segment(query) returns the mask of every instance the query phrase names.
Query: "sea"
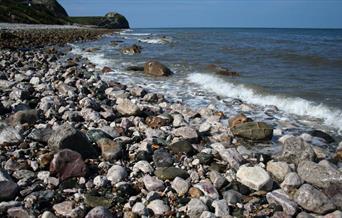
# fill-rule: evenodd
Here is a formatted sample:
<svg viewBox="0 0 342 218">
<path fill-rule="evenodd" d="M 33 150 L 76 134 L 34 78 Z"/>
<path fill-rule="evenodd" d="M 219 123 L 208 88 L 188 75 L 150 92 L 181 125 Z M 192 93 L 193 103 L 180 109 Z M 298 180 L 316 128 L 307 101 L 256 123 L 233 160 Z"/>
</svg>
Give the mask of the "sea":
<svg viewBox="0 0 342 218">
<path fill-rule="evenodd" d="M 224 112 L 229 117 L 242 112 L 254 120 L 265 121 L 273 125 L 278 135 L 287 134 L 300 134 L 316 129 L 322 130 L 338 138 L 342 137 L 342 29 L 290 29 L 256 28 L 157 28 L 153 29 L 130 29 L 106 36 L 96 41 L 72 44 L 72 52 L 88 58 L 97 65 L 98 69 L 108 65 L 114 72 L 104 75 L 105 79 L 113 80 L 127 84 L 139 85 L 151 91 L 164 94 L 167 99 L 185 104 L 195 109 L 208 106 Z M 127 71 L 127 66 L 141 66 L 149 59 L 157 60 L 169 67 L 175 73 L 169 77 L 155 77 L 146 75 L 140 72 Z M 233 77 L 225 75 L 219 75 L 207 69 L 212 64 L 238 72 L 240 76 Z M 120 48 L 136 44 L 142 47 L 142 53 L 133 55 L 125 55 L 120 52 Z M 94 52 L 85 52 L 84 48 L 100 48 Z M 118 45 L 112 46 L 111 41 L 119 41 Z"/>
</svg>

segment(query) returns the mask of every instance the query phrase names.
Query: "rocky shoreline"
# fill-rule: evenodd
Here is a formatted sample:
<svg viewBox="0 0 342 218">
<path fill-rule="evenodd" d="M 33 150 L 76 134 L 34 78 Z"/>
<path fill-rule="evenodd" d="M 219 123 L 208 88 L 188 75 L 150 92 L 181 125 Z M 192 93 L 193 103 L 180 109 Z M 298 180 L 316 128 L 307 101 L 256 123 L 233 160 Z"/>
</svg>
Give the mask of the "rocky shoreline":
<svg viewBox="0 0 342 218">
<path fill-rule="evenodd" d="M 82 39 L 91 40 L 109 32 L 106 30 L 90 29 L 70 32 L 61 30 L 41 31 L 24 41 L 9 37 L 2 38 L 0 54 L 0 163 L 0 217 L 7 217 L 203 217 L 342 217 L 342 143 L 333 153 L 309 143 L 315 140 L 327 145 L 334 140 L 328 135 L 319 131 L 297 136 L 283 135 L 276 143 L 281 150 L 272 149 L 275 145 L 269 141 L 274 133 L 272 127 L 262 121 L 254 121 L 241 114 L 234 117 L 227 117 L 211 105 L 195 110 L 165 99 L 163 95 L 152 93 L 142 87 L 100 79 L 102 72 L 89 60 L 69 53 L 70 48 L 64 43 Z M 160 67 L 157 62 L 146 66 L 151 72 Z M 57 43 L 65 46 L 48 46 Z M 229 118 L 229 124 L 222 121 Z M 86 36 L 83 31 L 90 32 Z M 35 47 L 43 44 L 42 48 Z"/>
</svg>

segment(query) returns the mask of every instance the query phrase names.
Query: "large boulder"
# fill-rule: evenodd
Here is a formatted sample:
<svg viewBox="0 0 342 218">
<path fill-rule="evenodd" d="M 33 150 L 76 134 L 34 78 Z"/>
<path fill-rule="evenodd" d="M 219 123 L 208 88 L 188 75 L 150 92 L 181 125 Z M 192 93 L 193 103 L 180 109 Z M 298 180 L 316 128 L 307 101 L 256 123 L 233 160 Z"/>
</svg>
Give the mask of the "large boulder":
<svg viewBox="0 0 342 218">
<path fill-rule="evenodd" d="M 19 189 L 19 187 L 12 179 L 5 170 L 4 170 L 0 168 L 0 202 L 4 200 L 10 200 L 14 199 Z"/>
<path fill-rule="evenodd" d="M 251 140 L 267 140 L 271 139 L 273 135 L 273 131 L 272 127 L 267 124 L 263 122 L 247 122 L 238 125 L 231 129 L 233 134 L 236 136 L 244 138 Z"/>
<path fill-rule="evenodd" d="M 170 76 L 172 73 L 172 71 L 164 65 L 159 62 L 154 60 L 149 60 L 151 61 L 147 61 L 144 65 L 144 73 L 149 74 L 155 76 Z"/>
<path fill-rule="evenodd" d="M 114 29 L 127 29 L 129 28 L 129 24 L 126 18 L 122 15 L 118 13 L 114 12 L 110 12 L 105 15 L 105 17 L 99 22 L 98 26 L 103 28 Z"/>
</svg>

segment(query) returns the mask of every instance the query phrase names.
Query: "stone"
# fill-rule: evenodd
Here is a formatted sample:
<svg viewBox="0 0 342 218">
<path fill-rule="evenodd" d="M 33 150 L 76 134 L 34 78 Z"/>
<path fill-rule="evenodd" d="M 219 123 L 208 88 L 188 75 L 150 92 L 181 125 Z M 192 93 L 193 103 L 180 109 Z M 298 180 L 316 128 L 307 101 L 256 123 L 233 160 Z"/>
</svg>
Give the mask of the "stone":
<svg viewBox="0 0 342 218">
<path fill-rule="evenodd" d="M 303 184 L 296 192 L 294 195 L 294 201 L 302 207 L 307 210 L 318 214 L 325 214 L 334 210 L 335 206 L 327 196 L 319 190 L 308 184 Z"/>
<path fill-rule="evenodd" d="M 233 128 L 239 125 L 240 124 L 248 122 L 251 122 L 252 120 L 242 113 L 240 114 L 239 114 L 235 116 L 230 118 L 228 122 L 230 128 Z"/>
<path fill-rule="evenodd" d="M 42 215 L 41 218 L 57 218 L 53 213 L 49 211 L 45 211 Z"/>
<path fill-rule="evenodd" d="M 11 200 L 15 198 L 19 190 L 19 186 L 14 182 L 8 173 L 4 170 L 0 168 L 0 202 L 3 201 Z"/>
<path fill-rule="evenodd" d="M 227 203 L 224 199 L 220 200 L 217 200 L 213 201 L 212 206 L 213 208 L 214 206 L 215 212 L 215 216 L 218 217 L 228 217 L 229 215 L 229 209 Z"/>
<path fill-rule="evenodd" d="M 234 205 L 238 203 L 242 203 L 241 202 L 243 195 L 236 191 L 232 189 L 233 190 L 229 190 L 222 193 L 223 198 L 225 199 L 229 206 L 230 205 Z"/>
<path fill-rule="evenodd" d="M 284 212 L 288 215 L 293 216 L 296 214 L 298 207 L 296 203 L 290 200 L 289 196 L 282 190 L 280 189 L 276 190 L 275 190 L 266 194 L 266 198 L 269 204 L 275 204 L 280 205 L 283 209 Z"/>
<path fill-rule="evenodd" d="M 323 188 L 327 188 L 328 187 L 332 184 L 338 184 L 342 186 L 342 172 L 331 167 L 324 166 L 319 164 L 317 164 L 311 161 L 303 161 L 298 164 L 297 171 L 299 176 L 305 181 L 317 187 Z"/>
<path fill-rule="evenodd" d="M 72 201 L 66 201 L 53 205 L 53 208 L 56 214 L 56 215 L 64 217 L 71 217 L 73 212 L 74 206 L 74 202 Z"/>
<path fill-rule="evenodd" d="M 209 133 L 211 128 L 211 124 L 209 122 L 205 122 L 201 124 L 198 130 L 200 132 L 198 133 L 205 134 Z"/>
<path fill-rule="evenodd" d="M 161 167 L 163 168 L 158 168 L 154 173 L 159 179 L 164 180 L 172 180 L 177 177 L 181 177 L 181 178 L 185 179 L 189 177 L 189 174 L 185 171 L 179 168 L 173 167 Z"/>
<path fill-rule="evenodd" d="M 193 187 L 191 187 L 188 192 L 191 198 L 199 198 L 204 195 L 202 191 L 200 189 Z"/>
<path fill-rule="evenodd" d="M 146 161 L 145 160 L 141 160 L 134 164 L 133 168 L 133 172 L 138 172 L 140 171 L 146 174 L 147 173 L 152 173 L 154 170 L 152 166 Z"/>
<path fill-rule="evenodd" d="M 113 184 L 120 182 L 128 176 L 127 172 L 125 168 L 119 165 L 113 165 L 108 171 L 107 175 L 107 179 Z"/>
<path fill-rule="evenodd" d="M 191 218 L 196 218 L 201 216 L 201 215 L 204 211 L 208 211 L 208 207 L 199 199 L 193 198 L 195 199 L 191 199 L 189 203 L 188 203 L 186 207 L 187 207 L 187 215 Z"/>
<path fill-rule="evenodd" d="M 30 125 L 33 125 L 38 119 L 37 111 L 35 110 L 21 110 L 23 111 L 19 111 L 9 117 L 10 121 L 13 125 L 20 124 L 24 124 L 26 123 Z"/>
<path fill-rule="evenodd" d="M 178 137 L 180 137 L 186 140 L 192 141 L 196 141 L 198 139 L 198 135 L 196 130 L 190 127 L 180 127 L 176 129 L 173 132 L 174 135 Z"/>
<path fill-rule="evenodd" d="M 170 212 L 170 207 L 164 203 L 164 201 L 157 199 L 159 200 L 154 200 L 150 202 L 147 206 L 147 208 L 151 209 L 153 211 L 154 215 L 162 215 L 168 212 L 169 210 Z"/>
<path fill-rule="evenodd" d="M 180 197 L 184 195 L 188 192 L 189 188 L 189 182 L 179 177 L 177 177 L 172 181 L 171 186 L 177 193 Z"/>
<path fill-rule="evenodd" d="M 225 177 L 218 172 L 216 171 L 210 171 L 209 173 L 209 177 L 211 181 L 216 189 L 220 189 L 226 181 Z"/>
<path fill-rule="evenodd" d="M 267 164 L 266 170 L 272 175 L 274 179 L 280 182 L 281 182 L 284 180 L 285 176 L 291 172 L 291 170 L 289 166 L 286 162 L 276 162 L 272 160 L 273 161 L 269 161 Z"/>
<path fill-rule="evenodd" d="M 62 149 L 64 150 L 60 150 L 57 154 L 55 154 L 53 159 L 50 164 L 50 171 L 53 175 L 57 175 L 62 181 L 71 177 L 80 177 L 85 175 L 86 173 L 86 166 L 83 160 L 82 161 L 82 157 L 79 153 L 69 149 Z"/>
<path fill-rule="evenodd" d="M 236 136 L 243 138 L 245 138 L 251 140 L 270 140 L 273 136 L 273 128 L 267 124 L 263 122 L 247 122 L 238 125 L 231 129 L 232 133 Z"/>
<path fill-rule="evenodd" d="M 114 71 L 110 68 L 110 67 L 104 66 L 101 71 L 103 73 L 109 73 Z"/>
<path fill-rule="evenodd" d="M 303 183 L 302 179 L 301 179 L 297 173 L 293 172 L 292 172 L 285 176 L 284 180 L 280 185 L 280 186 L 286 193 L 291 194 L 295 192 L 297 188 L 301 186 Z"/>
<path fill-rule="evenodd" d="M 179 141 L 174 143 L 169 146 L 170 150 L 174 153 L 179 154 L 185 153 L 188 154 L 193 152 L 194 151 L 194 147 L 193 149 L 192 144 L 187 141 L 181 140 Z"/>
<path fill-rule="evenodd" d="M 192 185 L 196 188 L 197 188 L 202 191 L 203 194 L 204 192 L 204 195 L 210 197 L 212 199 L 217 199 L 219 198 L 219 194 L 215 187 L 213 185 L 210 181 L 211 180 L 206 179 L 194 185 Z"/>
<path fill-rule="evenodd" d="M 311 161 L 315 159 L 315 153 L 313 149 L 310 144 L 306 143 L 302 138 L 298 137 L 288 137 L 285 141 L 281 152 L 277 159 L 282 161 L 286 161 L 288 163 L 292 163 L 297 164 L 302 161 L 305 160 L 311 160 Z"/>
<path fill-rule="evenodd" d="M 201 218 L 216 218 L 215 214 L 209 211 L 203 211 L 200 217 Z"/>
<path fill-rule="evenodd" d="M 95 143 L 101 139 L 105 138 L 109 139 L 113 139 L 113 137 L 106 132 L 101 129 L 91 129 L 89 130 L 88 130 L 86 134 L 90 141 L 90 142 Z"/>
<path fill-rule="evenodd" d="M 142 47 L 135 44 L 131 45 L 133 46 L 124 47 L 119 50 L 124 54 L 132 55 L 141 53 Z"/>
<path fill-rule="evenodd" d="M 260 190 L 264 190 L 266 191 L 271 190 L 273 182 L 270 176 L 264 169 L 259 166 L 250 167 L 245 165 L 242 165 L 238 170 L 236 176 L 238 181 L 244 185 L 245 185 L 250 188 L 258 191 Z"/>
<path fill-rule="evenodd" d="M 32 178 L 36 176 L 35 175 L 34 172 L 33 172 L 29 170 L 21 169 L 23 170 L 17 170 L 11 175 L 18 180 L 22 179 L 26 179 L 27 180 Z"/>
<path fill-rule="evenodd" d="M 85 218 L 114 218 L 114 217 L 108 209 L 102 206 L 98 206 L 94 208 L 89 211 Z"/>
<path fill-rule="evenodd" d="M 7 126 L 1 123 L 0 124 L 0 146 L 3 145 L 11 145 L 20 143 L 23 140 L 22 137 L 19 132 L 15 128 Z"/>
<path fill-rule="evenodd" d="M 148 191 L 163 191 L 165 188 L 164 183 L 162 181 L 155 177 L 153 177 L 149 175 L 145 175 L 143 178 L 143 181 L 145 186 Z"/>
<path fill-rule="evenodd" d="M 309 134 L 313 136 L 314 137 L 316 137 L 324 139 L 327 143 L 331 143 L 335 141 L 334 138 L 333 138 L 328 134 L 320 130 L 314 130 L 309 133 Z"/>
<path fill-rule="evenodd" d="M 146 118 L 145 123 L 151 128 L 159 128 L 163 126 L 167 126 L 169 124 L 169 120 L 165 119 L 161 118 L 163 117 L 154 116 L 150 116 Z"/>
<path fill-rule="evenodd" d="M 197 154 L 197 159 L 199 160 L 200 164 L 208 165 L 212 162 L 214 158 L 213 154 L 203 153 L 205 152 L 201 152 Z"/>
<path fill-rule="evenodd" d="M 17 207 L 21 205 L 22 203 L 18 201 L 13 201 L 1 202 L 1 199 L 0 202 L 0 214 L 4 213 L 10 208 Z"/>
<path fill-rule="evenodd" d="M 29 214 L 28 213 L 24 208 L 20 207 L 12 207 L 14 208 L 9 208 L 7 211 L 8 217 L 11 218 L 29 218 Z"/>
<path fill-rule="evenodd" d="M 126 99 L 119 98 L 116 103 L 117 103 L 117 105 L 116 109 L 121 115 L 126 116 L 132 116 L 137 115 L 140 111 L 139 107 L 131 101 L 130 100 L 125 98 Z"/>
<path fill-rule="evenodd" d="M 154 60 L 149 60 L 151 61 L 147 61 L 144 65 L 144 73 L 147 74 L 155 76 L 170 76 L 172 73 L 172 71 L 164 65 L 159 62 Z"/>
<path fill-rule="evenodd" d="M 85 204 L 86 204 L 91 207 L 96 207 L 101 206 L 107 208 L 111 207 L 112 203 L 112 200 L 113 199 L 100 196 L 96 196 L 89 194 L 85 194 L 84 196 L 84 200 Z"/>
<path fill-rule="evenodd" d="M 132 208 L 132 212 L 141 216 L 146 215 L 147 211 L 146 212 L 146 208 L 144 204 L 140 202 L 137 202 L 137 204 L 136 202 Z"/>
<path fill-rule="evenodd" d="M 107 184 L 108 181 L 106 177 L 101 175 L 99 175 L 95 177 L 93 181 L 93 184 L 96 185 L 94 186 L 98 188 L 103 187 Z"/>
<path fill-rule="evenodd" d="M 46 144 L 47 144 L 50 137 L 53 131 L 51 128 L 42 128 L 38 129 L 33 129 L 29 135 L 28 134 L 28 138 L 32 139 L 32 140 Z"/>
<path fill-rule="evenodd" d="M 153 155 L 153 161 L 156 167 L 171 167 L 173 165 L 174 161 L 174 159 L 172 155 L 165 150 L 163 149 L 159 149 L 155 151 Z"/>
<path fill-rule="evenodd" d="M 52 150 L 57 151 L 63 149 L 70 149 L 75 151 L 81 154 L 83 158 L 95 158 L 99 155 L 98 154 L 97 150 L 93 147 L 92 146 L 87 137 L 85 134 L 79 131 L 70 125 L 66 123 L 56 129 L 52 134 L 48 141 L 48 145 Z"/>
<path fill-rule="evenodd" d="M 101 148 L 102 156 L 105 160 L 115 160 L 120 159 L 120 158 L 122 155 L 122 147 L 120 144 L 120 143 L 114 141 L 108 138 L 102 138 L 98 140 L 97 141 L 97 145 Z"/>
</svg>

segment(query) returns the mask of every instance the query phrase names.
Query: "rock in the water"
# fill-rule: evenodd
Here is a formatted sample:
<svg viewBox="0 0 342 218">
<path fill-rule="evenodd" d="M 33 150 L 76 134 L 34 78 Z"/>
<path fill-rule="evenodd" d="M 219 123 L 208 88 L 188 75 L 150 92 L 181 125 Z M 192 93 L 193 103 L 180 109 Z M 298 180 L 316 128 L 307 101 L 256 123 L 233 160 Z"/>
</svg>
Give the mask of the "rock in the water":
<svg viewBox="0 0 342 218">
<path fill-rule="evenodd" d="M 0 123 L 0 145 L 9 145 L 16 144 L 22 141 L 22 137 L 16 129 L 12 127 L 7 126 L 4 124 Z"/>
<path fill-rule="evenodd" d="M 196 141 L 198 139 L 198 135 L 196 130 L 190 127 L 182 127 L 175 129 L 173 132 L 174 135 L 180 137 L 181 137 L 186 140 L 192 141 Z"/>
<path fill-rule="evenodd" d="M 178 196 L 182 196 L 186 194 L 189 188 L 189 183 L 185 180 L 179 177 L 177 177 L 172 181 L 171 186 L 176 192 L 177 192 Z"/>
<path fill-rule="evenodd" d="M 117 106 L 116 108 L 119 113 L 124 116 L 130 116 L 137 115 L 140 111 L 139 107 L 131 101 L 129 99 L 125 99 L 119 98 L 117 101 Z"/>
<path fill-rule="evenodd" d="M 64 149 L 55 154 L 53 159 L 51 162 L 50 167 L 50 171 L 52 174 L 56 174 L 61 180 L 64 180 L 71 177 L 75 177 L 84 176 L 86 173 L 86 166 L 80 154 L 79 153 L 69 149 Z"/>
<path fill-rule="evenodd" d="M 230 118 L 228 123 L 230 128 L 233 128 L 243 123 L 249 122 L 253 121 L 245 115 L 243 114 L 239 114 L 235 116 L 231 118 Z"/>
<path fill-rule="evenodd" d="M 291 170 L 289 166 L 286 162 L 279 162 L 269 161 L 267 164 L 266 170 L 271 173 L 272 176 L 278 181 L 282 182 L 287 174 L 291 172 Z"/>
<path fill-rule="evenodd" d="M 186 154 L 190 153 L 194 150 L 192 146 L 192 144 L 187 141 L 183 140 L 176 142 L 170 145 L 169 147 L 172 151 L 174 153 L 179 154 L 186 153 Z"/>
<path fill-rule="evenodd" d="M 208 209 L 208 207 L 199 199 L 193 198 L 195 199 L 191 199 L 189 203 L 187 205 L 187 215 L 191 218 L 196 218 L 201 216 L 202 212 L 207 211 Z"/>
<path fill-rule="evenodd" d="M 156 76 L 170 76 L 172 73 L 172 71 L 164 65 L 157 61 L 151 60 L 144 64 L 144 73 Z"/>
<path fill-rule="evenodd" d="M 150 202 L 147 206 L 147 208 L 151 209 L 155 215 L 162 215 L 169 211 L 170 211 L 170 207 L 167 205 L 161 200 L 154 200 Z"/>
<path fill-rule="evenodd" d="M 297 164 L 302 161 L 305 160 L 314 160 L 315 156 L 315 153 L 313 149 L 310 144 L 306 143 L 302 138 L 298 137 L 290 137 L 285 140 L 282 151 L 278 159 L 281 160 L 285 161 L 289 163 L 293 163 Z"/>
<path fill-rule="evenodd" d="M 144 184 L 147 190 L 150 191 L 163 191 L 165 187 L 164 188 L 164 183 L 162 181 L 155 177 L 151 177 L 150 175 L 145 175 L 143 179 Z"/>
<path fill-rule="evenodd" d="M 114 160 L 119 159 L 122 155 L 122 148 L 120 144 L 108 138 L 102 138 L 97 141 L 98 146 L 101 148 L 102 153 L 102 157 L 106 160 Z"/>
<path fill-rule="evenodd" d="M 270 176 L 264 169 L 259 166 L 249 167 L 245 165 L 242 165 L 238 170 L 236 176 L 237 176 L 237 180 L 248 187 L 255 190 L 271 190 L 273 182 Z"/>
<path fill-rule="evenodd" d="M 328 187 L 332 184 L 338 184 L 342 186 L 342 172 L 333 168 L 314 163 L 315 162 L 309 161 L 303 161 L 298 164 L 298 166 L 297 171 L 299 176 L 305 181 L 317 187 L 323 188 L 327 188 Z"/>
<path fill-rule="evenodd" d="M 317 189 L 312 186 L 308 184 L 303 184 L 296 192 L 294 196 L 294 198 L 295 202 L 308 211 L 320 214 L 324 214 L 328 212 L 335 210 L 335 206 L 326 195 Z"/>
<path fill-rule="evenodd" d="M 114 217 L 111 213 L 107 208 L 100 206 L 98 206 L 89 211 L 85 218 L 112 218 Z"/>
<path fill-rule="evenodd" d="M 53 150 L 57 151 L 63 149 L 70 149 L 76 151 L 81 154 L 83 158 L 87 158 L 96 157 L 98 156 L 98 151 L 94 148 L 93 148 L 86 135 L 76 129 L 67 123 L 59 127 L 54 131 L 49 139 L 48 144 Z"/>
<path fill-rule="evenodd" d="M 127 172 L 125 168 L 119 165 L 113 165 L 108 171 L 107 175 L 107 179 L 113 184 L 115 184 L 122 181 L 122 180 L 128 176 Z"/>
<path fill-rule="evenodd" d="M 3 201 L 10 200 L 14 199 L 19 189 L 19 187 L 12 179 L 5 170 L 1 169 L 0 170 L 0 202 Z"/>
<path fill-rule="evenodd" d="M 291 216 L 295 215 L 296 212 L 298 207 L 296 203 L 290 200 L 288 195 L 283 191 L 280 189 L 267 193 L 266 197 L 268 202 L 271 204 L 273 203 L 282 206 L 283 210 L 286 214 Z"/>
<path fill-rule="evenodd" d="M 335 141 L 334 138 L 333 138 L 328 134 L 322 131 L 318 130 L 314 130 L 309 133 L 309 134 L 315 137 L 323 138 L 327 143 L 331 143 Z"/>
<path fill-rule="evenodd" d="M 121 48 L 121 52 L 124 54 L 133 55 L 133 54 L 137 54 L 141 53 L 141 48 L 142 50 L 141 46 L 139 46 L 135 44 L 131 45 L 133 46 L 125 47 Z"/>
<path fill-rule="evenodd" d="M 263 122 L 248 122 L 237 125 L 236 127 L 235 127 L 231 129 L 233 134 L 236 136 L 252 140 L 268 140 L 272 138 L 273 136 L 273 128 L 267 124 Z"/>
<path fill-rule="evenodd" d="M 177 177 L 181 177 L 181 178 L 185 179 L 189 177 L 189 174 L 185 171 L 179 168 L 173 167 L 162 167 L 164 168 L 159 168 L 154 172 L 156 176 L 160 179 L 165 180 L 172 180 Z"/>
<path fill-rule="evenodd" d="M 156 167 L 171 167 L 173 165 L 174 161 L 174 159 L 172 155 L 165 150 L 163 149 L 159 149 L 155 151 L 153 156 L 153 160 Z"/>
</svg>

